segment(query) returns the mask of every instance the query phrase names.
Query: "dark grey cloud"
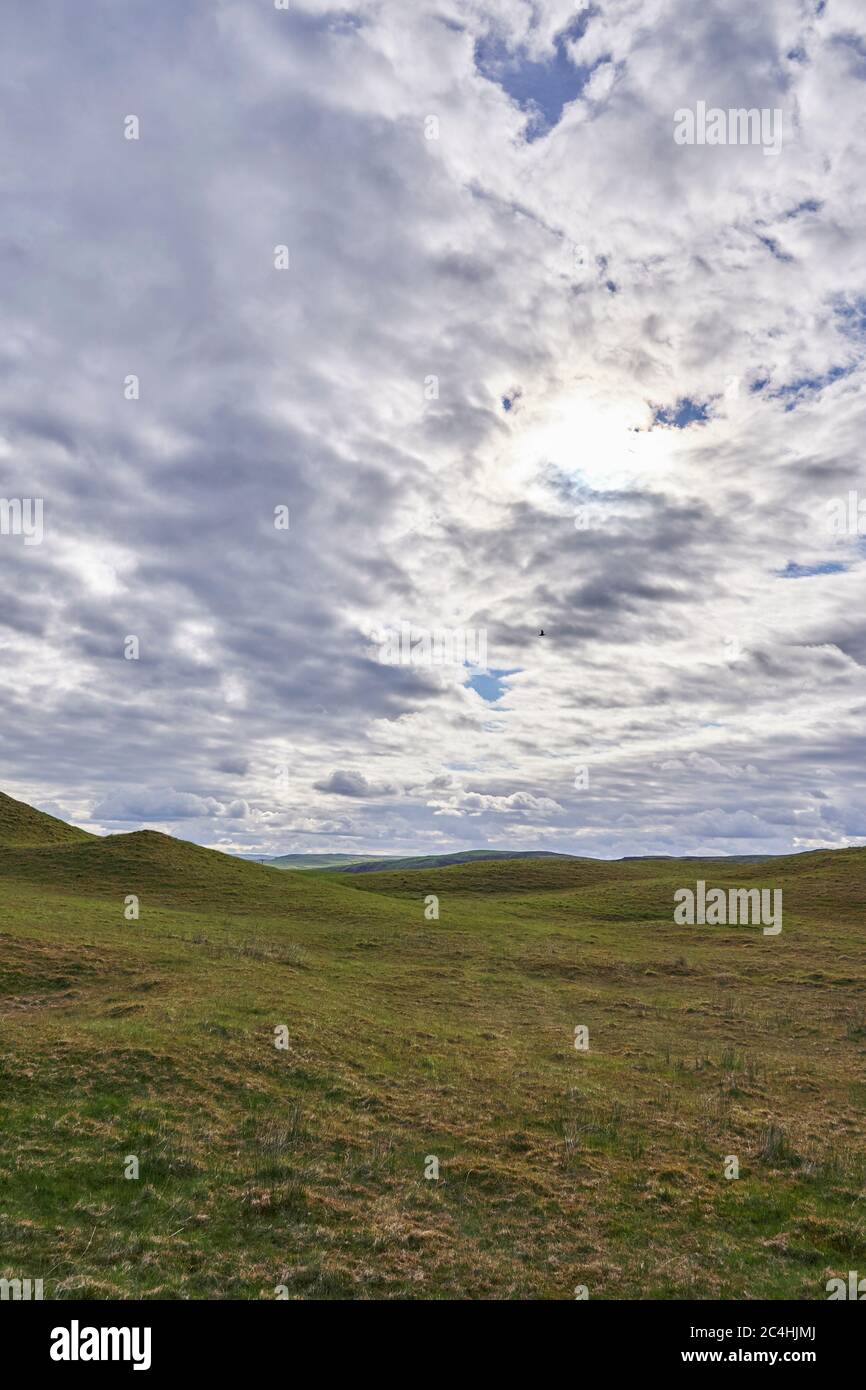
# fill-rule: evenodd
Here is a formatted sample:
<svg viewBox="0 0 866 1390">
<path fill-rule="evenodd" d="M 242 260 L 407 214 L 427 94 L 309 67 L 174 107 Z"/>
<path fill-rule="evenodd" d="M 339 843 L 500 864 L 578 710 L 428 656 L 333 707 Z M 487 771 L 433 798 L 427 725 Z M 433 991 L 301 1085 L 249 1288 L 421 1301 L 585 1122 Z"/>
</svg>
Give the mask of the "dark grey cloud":
<svg viewBox="0 0 866 1390">
<path fill-rule="evenodd" d="M 353 798 L 373 799 L 393 794 L 394 788 L 387 785 L 378 785 L 370 783 L 362 772 L 351 769 L 335 770 L 324 780 L 314 783 L 315 789 L 327 794 Z"/>
</svg>

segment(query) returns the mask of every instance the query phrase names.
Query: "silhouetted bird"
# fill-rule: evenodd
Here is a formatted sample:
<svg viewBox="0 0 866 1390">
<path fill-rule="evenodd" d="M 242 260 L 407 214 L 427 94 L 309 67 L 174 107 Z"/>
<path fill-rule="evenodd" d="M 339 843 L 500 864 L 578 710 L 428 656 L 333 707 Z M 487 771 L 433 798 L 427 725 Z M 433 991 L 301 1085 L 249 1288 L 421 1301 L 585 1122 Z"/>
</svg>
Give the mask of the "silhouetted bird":
<svg viewBox="0 0 866 1390">
<path fill-rule="evenodd" d="M 545 634 L 543 629 L 541 629 L 538 635 L 543 637 Z"/>
</svg>

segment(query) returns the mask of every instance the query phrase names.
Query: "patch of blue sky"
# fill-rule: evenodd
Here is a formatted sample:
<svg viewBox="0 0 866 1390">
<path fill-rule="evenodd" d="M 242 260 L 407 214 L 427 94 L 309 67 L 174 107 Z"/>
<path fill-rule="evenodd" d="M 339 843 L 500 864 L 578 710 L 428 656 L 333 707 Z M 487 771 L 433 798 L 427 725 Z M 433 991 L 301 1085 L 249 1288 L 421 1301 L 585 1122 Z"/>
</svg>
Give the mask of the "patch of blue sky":
<svg viewBox="0 0 866 1390">
<path fill-rule="evenodd" d="M 842 329 L 848 336 L 860 341 L 866 341 L 866 295 L 861 295 L 851 299 L 839 300 L 834 307 L 834 311 Z"/>
<path fill-rule="evenodd" d="M 709 403 L 703 403 L 685 397 L 679 399 L 674 406 L 654 407 L 653 425 L 660 425 L 679 429 L 683 429 L 694 423 L 705 423 L 709 418 Z"/>
<path fill-rule="evenodd" d="M 845 572 L 849 567 L 846 563 L 833 561 L 825 562 L 815 565 L 802 565 L 790 560 L 784 570 L 776 571 L 776 576 L 783 579 L 793 579 Z"/>
<path fill-rule="evenodd" d="M 526 133 L 527 142 L 539 139 L 557 125 L 566 106 L 580 96 L 596 64 L 583 66 L 574 65 L 569 55 L 567 43 L 582 36 L 592 12 L 588 9 L 555 36 L 553 56 L 544 60 L 529 59 L 525 47 L 510 49 L 501 37 L 491 34 L 477 41 L 475 49 L 475 65 L 480 74 L 500 86 L 530 118 Z"/>
<path fill-rule="evenodd" d="M 805 213 L 816 213 L 820 211 L 823 206 L 823 201 L 818 199 L 813 198 L 804 200 L 796 205 L 785 214 L 782 220 L 789 221 Z"/>
<path fill-rule="evenodd" d="M 464 684 L 474 690 L 487 702 L 494 703 L 500 699 L 506 692 L 504 685 L 505 678 L 516 673 L 521 668 L 515 668 L 510 670 L 500 669 L 501 670 L 492 669 L 486 672 L 474 675 Z"/>
<path fill-rule="evenodd" d="M 767 235 L 759 234 L 758 239 L 770 252 L 775 259 L 784 262 L 791 262 L 795 259 L 790 253 L 783 251 L 776 239 Z"/>
<path fill-rule="evenodd" d="M 754 383 L 750 389 L 754 392 L 762 392 L 770 399 L 786 401 L 785 410 L 790 411 L 828 386 L 851 373 L 854 369 L 853 363 L 846 366 L 835 365 L 821 375 L 802 377 L 778 387 L 768 390 L 769 380 L 765 379 Z"/>
</svg>

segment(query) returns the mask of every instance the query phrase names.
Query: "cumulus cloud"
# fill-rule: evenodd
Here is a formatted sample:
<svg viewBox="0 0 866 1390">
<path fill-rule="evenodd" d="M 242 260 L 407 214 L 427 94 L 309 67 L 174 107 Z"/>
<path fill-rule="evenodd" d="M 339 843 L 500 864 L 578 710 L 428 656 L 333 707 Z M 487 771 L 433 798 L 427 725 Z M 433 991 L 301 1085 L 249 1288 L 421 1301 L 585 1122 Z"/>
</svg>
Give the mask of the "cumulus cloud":
<svg viewBox="0 0 866 1390">
<path fill-rule="evenodd" d="M 314 784 L 316 790 L 326 793 L 348 797 L 367 798 L 378 797 L 392 794 L 395 788 L 385 785 L 377 785 L 369 782 L 363 774 L 355 770 L 334 770 L 328 778 Z"/>
<path fill-rule="evenodd" d="M 4 52 L 17 80 L 5 88 L 4 337 L 0 378 L 0 495 L 45 500 L 42 544 L 0 533 L 0 774 L 5 790 L 105 827 L 183 823 L 187 837 L 247 852 L 359 848 L 405 852 L 531 842 L 579 854 L 785 850 L 861 840 L 866 672 L 865 536 L 827 525 L 831 505 L 866 493 L 863 461 L 865 318 L 863 5 L 782 0 L 616 0 L 575 13 L 570 0 L 473 0 L 432 13 L 398 0 L 360 0 L 347 12 L 320 0 L 296 0 L 287 12 L 238 0 L 138 9 L 98 0 L 73 16 L 20 5 L 4 17 Z M 369 634 L 402 624 L 485 632 L 488 670 L 510 673 L 495 705 L 467 685 L 469 669 L 385 664 L 370 649 Z M 782 110 L 782 147 L 676 145 L 674 111 L 697 104 Z M 138 117 L 139 139 L 124 138 L 127 115 Z"/>
</svg>

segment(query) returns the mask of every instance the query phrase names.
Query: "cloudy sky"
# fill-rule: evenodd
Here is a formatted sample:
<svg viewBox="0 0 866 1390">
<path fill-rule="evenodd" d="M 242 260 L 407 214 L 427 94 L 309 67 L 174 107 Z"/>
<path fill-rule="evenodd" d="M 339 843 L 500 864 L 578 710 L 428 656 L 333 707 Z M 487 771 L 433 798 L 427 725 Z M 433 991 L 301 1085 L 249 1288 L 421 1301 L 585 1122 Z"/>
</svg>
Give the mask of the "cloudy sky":
<svg viewBox="0 0 866 1390">
<path fill-rule="evenodd" d="M 43 541 L 0 533 L 0 787 L 100 833 L 151 827 L 238 852 L 402 852 L 522 846 L 593 855 L 773 852 L 866 842 L 866 478 L 862 390 L 866 349 L 866 10 L 856 0 L 477 0 L 360 0 L 338 9 L 320 0 L 192 0 L 156 6 L 125 0 L 12 0 L 2 11 L 0 496 L 44 501 Z M 700 104 L 780 112 L 781 144 L 677 144 L 675 112 Z M 488 666 L 387 664 L 377 641 L 399 626 L 485 634 Z"/>
</svg>

